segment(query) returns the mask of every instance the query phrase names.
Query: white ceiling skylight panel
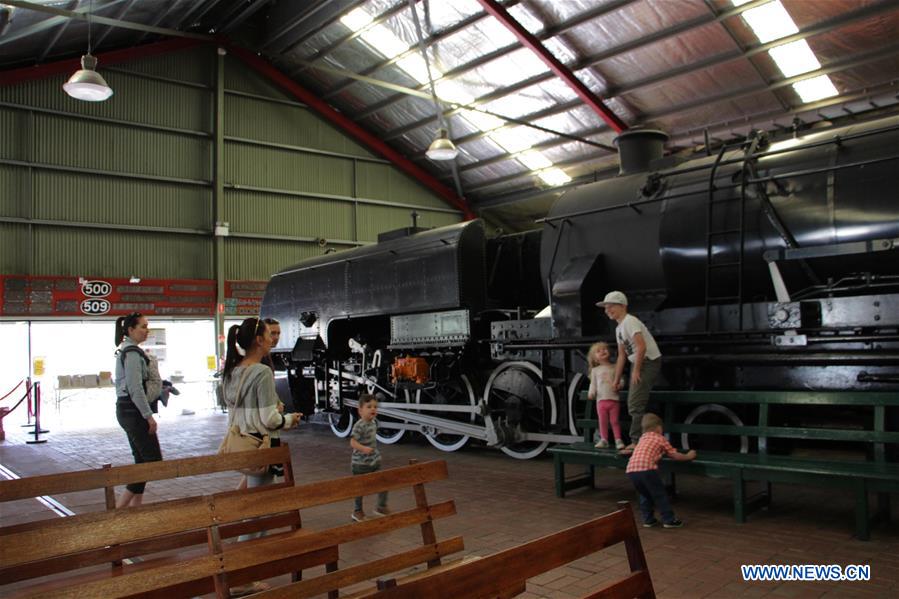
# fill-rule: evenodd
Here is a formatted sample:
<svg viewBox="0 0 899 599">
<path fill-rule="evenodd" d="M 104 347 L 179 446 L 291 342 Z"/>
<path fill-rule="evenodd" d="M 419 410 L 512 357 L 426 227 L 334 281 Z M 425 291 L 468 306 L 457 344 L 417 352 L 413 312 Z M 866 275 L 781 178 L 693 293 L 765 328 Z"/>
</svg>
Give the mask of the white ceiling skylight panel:
<svg viewBox="0 0 899 599">
<path fill-rule="evenodd" d="M 530 169 L 548 185 L 557 185 L 571 180 L 562 170 L 552 167 L 552 162 L 539 152 L 529 149 L 533 144 L 528 131 L 522 127 L 503 127 L 504 121 L 491 115 L 472 110 L 463 109 L 458 118 L 463 118 L 474 128 L 484 132 L 492 132 L 486 137 L 499 148 L 514 156 L 516 160 Z M 363 8 L 357 8 L 342 17 L 341 22 L 353 31 L 361 31 L 359 36 L 371 49 L 389 59 L 400 55 L 408 49 L 409 45 L 401 40 L 386 26 L 372 23 L 372 18 Z M 543 71 L 543 64 L 529 52 L 517 51 L 510 57 L 488 63 L 485 80 L 496 86 L 506 86 Z M 431 71 L 437 96 L 444 101 L 459 105 L 470 105 L 476 99 L 461 83 L 444 77 L 440 70 L 432 66 Z M 410 53 L 396 61 L 396 65 L 421 85 L 428 84 L 427 64 L 419 53 Z M 532 106 L 517 106 L 514 101 L 506 100 L 506 106 L 522 113 L 528 112 Z M 508 58 L 514 59 L 507 63 Z"/>
<path fill-rule="evenodd" d="M 779 0 L 775 0 L 743 12 L 742 16 L 762 44 L 797 33 L 799 29 Z M 785 77 L 792 77 L 816 70 L 822 67 L 805 39 L 781 45 L 771 48 L 768 53 Z M 791 86 L 805 104 L 822 99 L 838 95 L 838 91 L 827 74 L 797 82 Z M 733 6 L 739 6 L 751 0 L 732 0 Z"/>
</svg>

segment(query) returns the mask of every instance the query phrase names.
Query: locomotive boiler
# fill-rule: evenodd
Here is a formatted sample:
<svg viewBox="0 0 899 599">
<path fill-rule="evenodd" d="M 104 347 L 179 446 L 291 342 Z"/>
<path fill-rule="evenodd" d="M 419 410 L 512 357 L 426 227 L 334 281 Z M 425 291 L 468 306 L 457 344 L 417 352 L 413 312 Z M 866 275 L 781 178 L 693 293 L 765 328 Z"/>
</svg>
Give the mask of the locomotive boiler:
<svg viewBox="0 0 899 599">
<path fill-rule="evenodd" d="M 595 303 L 613 288 L 627 293 L 631 311 L 644 321 L 659 342 L 664 356 L 661 386 L 679 389 L 897 389 L 899 376 L 899 116 L 867 123 L 769 141 L 764 135 L 688 160 L 662 156 L 665 135 L 655 131 L 631 131 L 619 137 L 621 175 L 564 193 L 534 232 L 488 238 L 480 220 L 429 230 L 412 227 L 383 235 L 377 244 L 307 260 L 273 275 L 266 291 L 261 315 L 282 321 L 281 347 L 272 350 L 289 381 L 291 400 L 312 403 L 327 414 L 336 435 L 349 435 L 359 392 L 382 393 L 379 440 L 396 443 L 407 431 L 420 432 L 438 448 L 451 452 L 478 438 L 516 458 L 535 457 L 549 445 L 580 439 L 576 424 L 579 393 L 586 388 L 586 348 L 597 339 L 610 339 L 613 328 Z"/>
</svg>

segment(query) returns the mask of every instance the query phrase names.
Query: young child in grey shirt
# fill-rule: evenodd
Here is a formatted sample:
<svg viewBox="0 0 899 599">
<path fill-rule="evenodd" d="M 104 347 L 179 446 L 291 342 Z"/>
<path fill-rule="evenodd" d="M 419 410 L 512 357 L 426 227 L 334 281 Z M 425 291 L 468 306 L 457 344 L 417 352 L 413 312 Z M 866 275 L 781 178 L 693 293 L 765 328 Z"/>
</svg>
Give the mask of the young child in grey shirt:
<svg viewBox="0 0 899 599">
<path fill-rule="evenodd" d="M 378 399 L 372 394 L 362 394 L 359 399 L 358 412 L 360 418 L 353 427 L 350 442 L 352 453 L 351 466 L 353 475 L 367 474 L 378 471 L 381 465 L 381 456 L 377 446 L 377 423 L 375 419 L 377 415 Z M 375 515 L 385 516 L 391 512 L 387 507 L 388 492 L 384 491 L 378 494 L 377 506 L 374 511 Z M 363 497 L 355 497 L 354 511 L 351 517 L 353 521 L 360 522 L 365 520 L 366 516 L 363 509 Z"/>
</svg>

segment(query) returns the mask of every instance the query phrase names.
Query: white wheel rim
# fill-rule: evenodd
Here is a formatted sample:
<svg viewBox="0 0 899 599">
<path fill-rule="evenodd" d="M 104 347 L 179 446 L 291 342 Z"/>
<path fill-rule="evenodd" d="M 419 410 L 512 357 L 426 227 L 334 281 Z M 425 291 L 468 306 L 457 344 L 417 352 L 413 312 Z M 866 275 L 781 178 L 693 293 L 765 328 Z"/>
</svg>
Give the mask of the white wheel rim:
<svg viewBox="0 0 899 599">
<path fill-rule="evenodd" d="M 505 362 L 495 369 L 488 380 L 484 393 L 484 402 L 489 407 L 489 399 L 491 391 L 497 376 L 504 371 L 514 367 L 522 368 L 530 371 L 537 376 L 538 380 L 542 384 L 543 379 L 542 372 L 537 366 L 529 362 L 521 361 Z M 516 459 L 530 459 L 539 455 L 548 447 L 549 441 L 539 442 L 533 449 L 524 452 L 515 450 L 505 446 L 500 448 L 505 454 Z M 552 388 L 544 385 L 546 389 L 550 407 L 550 424 L 555 425 L 558 417 L 557 404 L 554 392 Z"/>
<path fill-rule="evenodd" d="M 355 419 L 352 413 L 349 410 L 347 414 L 348 418 L 348 423 L 345 429 L 340 429 L 336 426 L 336 422 L 339 422 L 340 418 L 340 413 L 334 412 L 329 413 L 329 424 L 333 433 L 339 438 L 345 438 L 351 434 Z"/>
<path fill-rule="evenodd" d="M 379 427 L 376 437 L 378 441 L 388 445 L 396 443 L 403 437 L 406 431 L 405 429 L 385 429 L 383 430 L 392 432 L 388 435 L 382 434 Z M 406 403 L 410 403 L 410 395 L 408 390 L 403 390 L 403 393 Z M 404 423 L 408 421 L 403 420 Z"/>
<path fill-rule="evenodd" d="M 577 389 L 580 382 L 584 377 L 584 375 L 580 373 L 576 373 L 572 379 L 568 390 L 569 412 L 569 429 L 571 434 L 575 436 L 579 436 L 576 426 L 576 411 L 578 398 L 577 395 Z"/>
<path fill-rule="evenodd" d="M 457 451 L 463 447 L 469 442 L 470 437 L 466 435 L 461 435 L 459 439 L 453 443 L 443 443 L 437 438 L 440 433 L 440 431 L 433 435 L 427 434 L 423 429 L 422 433 L 429 442 L 436 448 L 445 452 L 452 452 Z M 468 392 L 469 402 L 472 407 L 476 407 L 476 401 L 473 387 L 466 375 L 461 375 L 460 379 L 463 381 Z M 421 390 L 416 390 L 416 403 L 421 403 Z M 471 422 L 475 422 L 475 415 L 473 412 L 470 417 Z M 454 435 L 457 433 L 444 433 Z"/>
<path fill-rule="evenodd" d="M 704 404 L 693 410 L 686 418 L 684 424 L 692 424 L 695 418 L 705 413 L 710 412 L 721 414 L 730 419 L 732 424 L 743 427 L 743 423 L 737 414 L 725 406 L 718 404 Z M 748 437 L 744 435 L 741 438 L 741 446 L 740 453 L 748 453 L 749 448 L 748 443 Z M 688 433 L 681 433 L 681 444 L 684 449 L 689 450 L 690 448 L 688 438 Z"/>
</svg>

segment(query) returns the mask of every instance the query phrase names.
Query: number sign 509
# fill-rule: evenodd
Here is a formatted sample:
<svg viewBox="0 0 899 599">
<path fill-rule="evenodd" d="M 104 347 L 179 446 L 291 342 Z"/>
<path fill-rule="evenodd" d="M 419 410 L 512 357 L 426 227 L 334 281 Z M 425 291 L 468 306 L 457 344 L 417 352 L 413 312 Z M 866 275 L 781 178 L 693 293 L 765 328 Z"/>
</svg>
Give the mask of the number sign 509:
<svg viewBox="0 0 899 599">
<path fill-rule="evenodd" d="M 110 283 L 105 281 L 97 280 L 95 281 L 85 281 L 82 285 L 82 292 L 85 296 L 90 298 L 105 297 L 111 293 L 112 287 Z"/>
<path fill-rule="evenodd" d="M 104 299 L 86 299 L 81 302 L 80 306 L 82 314 L 93 315 L 99 315 L 107 313 L 111 307 L 110 302 Z"/>
</svg>

